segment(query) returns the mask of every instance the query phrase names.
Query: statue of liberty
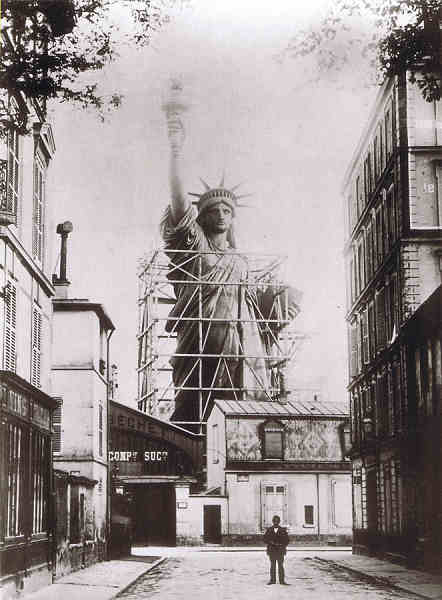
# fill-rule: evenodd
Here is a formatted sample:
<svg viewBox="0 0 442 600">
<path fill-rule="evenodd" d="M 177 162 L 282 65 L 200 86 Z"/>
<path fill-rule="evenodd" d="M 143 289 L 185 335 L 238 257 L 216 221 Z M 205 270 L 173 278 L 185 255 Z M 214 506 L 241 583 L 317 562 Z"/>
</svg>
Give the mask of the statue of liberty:
<svg viewBox="0 0 442 600">
<path fill-rule="evenodd" d="M 171 360 L 175 390 L 175 408 L 172 421 L 198 421 L 201 413 L 201 397 L 206 404 L 210 399 L 267 400 L 273 399 L 272 393 L 270 349 L 277 341 L 279 330 L 299 313 L 298 292 L 287 286 L 275 285 L 256 276 L 252 285 L 246 255 L 239 254 L 235 244 L 234 224 L 241 196 L 235 193 L 238 186 L 228 189 L 224 184 L 224 176 L 218 186 L 211 187 L 203 181 L 204 192 L 191 195 L 199 197 L 195 207 L 183 192 L 180 172 L 182 147 L 185 137 L 181 114 L 185 107 L 180 100 L 180 84 L 174 83 L 172 90 L 174 97 L 163 107 L 166 113 L 170 146 L 170 175 L 171 201 L 164 214 L 160 228 L 171 267 L 168 276 L 173 285 L 176 301 L 169 315 L 166 331 L 175 333 L 177 344 L 175 353 Z"/>
</svg>

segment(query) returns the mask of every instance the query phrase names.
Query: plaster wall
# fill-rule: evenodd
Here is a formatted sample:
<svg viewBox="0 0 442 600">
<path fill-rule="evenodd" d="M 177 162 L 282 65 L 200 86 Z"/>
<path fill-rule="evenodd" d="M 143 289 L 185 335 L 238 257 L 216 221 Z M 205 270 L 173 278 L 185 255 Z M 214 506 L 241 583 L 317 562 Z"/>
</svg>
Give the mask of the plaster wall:
<svg viewBox="0 0 442 600">
<path fill-rule="evenodd" d="M 222 535 L 225 536 L 228 532 L 227 498 L 223 497 L 215 497 L 194 495 L 190 495 L 189 490 L 189 485 L 180 486 L 176 484 L 176 500 L 177 504 L 176 517 L 176 533 L 177 545 L 200 545 L 204 543 L 203 535 L 204 533 L 204 505 L 217 505 L 221 506 L 221 519 Z"/>
<path fill-rule="evenodd" d="M 226 464 L 226 431 L 225 416 L 216 404 L 211 412 L 207 425 L 206 444 L 207 468 L 207 485 L 208 489 L 215 487 L 221 487 L 222 493 L 225 493 L 225 481 L 224 472 Z"/>
<path fill-rule="evenodd" d="M 266 527 L 270 525 L 273 514 L 279 514 L 283 525 L 288 527 L 290 535 L 300 536 L 351 535 L 352 523 L 351 478 L 350 473 L 270 473 L 248 473 L 248 481 L 244 481 L 245 473 L 227 473 L 227 487 L 229 510 L 229 535 L 251 535 L 262 534 Z M 266 499 L 265 489 L 269 487 L 285 487 L 285 498 L 281 499 L 281 509 L 277 508 L 277 504 L 266 506 L 270 501 Z M 305 505 L 313 506 L 313 525 L 305 521 Z"/>
<path fill-rule="evenodd" d="M 74 367 L 79 368 L 92 367 L 98 370 L 100 354 L 100 331 L 99 320 L 96 314 L 92 311 L 80 311 L 76 312 L 58 311 L 54 311 L 53 361 L 53 368 L 68 367 Z"/>
</svg>

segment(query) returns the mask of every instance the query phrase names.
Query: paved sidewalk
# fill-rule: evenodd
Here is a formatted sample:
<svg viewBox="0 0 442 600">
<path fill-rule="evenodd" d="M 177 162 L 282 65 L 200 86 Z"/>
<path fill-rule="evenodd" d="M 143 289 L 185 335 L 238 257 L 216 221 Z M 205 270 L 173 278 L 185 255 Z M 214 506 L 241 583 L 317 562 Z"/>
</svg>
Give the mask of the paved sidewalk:
<svg viewBox="0 0 442 600">
<path fill-rule="evenodd" d="M 29 594 L 22 596 L 23 600 L 110 600 L 129 586 L 144 574 L 162 562 L 165 558 L 150 557 L 153 562 L 141 556 L 137 558 L 133 557 L 126 560 L 114 560 L 97 563 L 85 569 L 80 570 L 60 578 L 51 585 Z"/>
<path fill-rule="evenodd" d="M 265 552 L 266 547 L 264 543 L 260 546 L 223 546 L 219 544 L 206 544 L 202 546 L 184 546 L 168 547 L 146 546 L 132 546 L 132 556 L 144 556 L 148 554 L 157 554 L 161 556 L 179 556 L 184 555 L 190 552 Z M 348 552 L 350 555 L 352 550 L 351 546 L 326 546 L 290 545 L 286 548 L 288 552 L 300 552 L 304 553 L 317 552 Z"/>
<path fill-rule="evenodd" d="M 396 589 L 412 593 L 419 597 L 431 600 L 442 600 L 442 575 L 435 575 L 421 571 L 413 570 L 397 564 L 370 557 L 358 555 L 349 555 L 334 555 L 326 558 L 320 557 L 316 557 L 316 559 L 339 568 L 349 571 L 366 578 L 371 582 L 389 586 Z"/>
</svg>

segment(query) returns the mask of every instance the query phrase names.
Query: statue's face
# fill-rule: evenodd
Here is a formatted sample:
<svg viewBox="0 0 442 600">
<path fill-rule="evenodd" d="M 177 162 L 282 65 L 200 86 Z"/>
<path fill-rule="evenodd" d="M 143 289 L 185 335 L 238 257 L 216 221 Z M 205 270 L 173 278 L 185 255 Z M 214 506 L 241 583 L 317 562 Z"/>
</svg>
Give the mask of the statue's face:
<svg viewBox="0 0 442 600">
<path fill-rule="evenodd" d="M 223 233 L 228 231 L 231 226 L 233 219 L 233 214 L 230 207 L 222 202 L 212 206 L 204 212 L 204 216 L 203 220 L 205 229 L 207 233 Z"/>
</svg>

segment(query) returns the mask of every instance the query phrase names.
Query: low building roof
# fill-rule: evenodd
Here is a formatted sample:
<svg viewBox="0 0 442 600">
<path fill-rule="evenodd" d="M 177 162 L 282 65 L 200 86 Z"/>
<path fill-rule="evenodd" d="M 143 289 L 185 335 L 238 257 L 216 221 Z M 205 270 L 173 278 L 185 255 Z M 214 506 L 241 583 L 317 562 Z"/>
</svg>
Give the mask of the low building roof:
<svg viewBox="0 0 442 600">
<path fill-rule="evenodd" d="M 232 416 L 259 416 L 292 417 L 305 416 L 328 417 L 349 417 L 348 404 L 335 402 L 324 402 L 316 400 L 311 402 L 291 401 L 284 402 L 274 401 L 270 401 L 220 400 L 218 399 L 214 402 L 225 415 Z"/>
</svg>

